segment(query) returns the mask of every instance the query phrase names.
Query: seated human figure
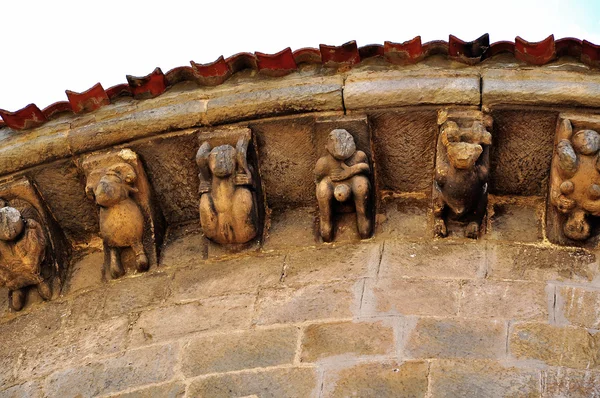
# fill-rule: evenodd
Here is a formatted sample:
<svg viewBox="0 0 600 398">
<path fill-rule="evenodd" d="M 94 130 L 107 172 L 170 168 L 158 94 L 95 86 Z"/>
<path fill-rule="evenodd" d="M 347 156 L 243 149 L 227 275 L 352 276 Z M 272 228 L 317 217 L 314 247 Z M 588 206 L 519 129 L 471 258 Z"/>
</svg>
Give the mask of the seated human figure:
<svg viewBox="0 0 600 398">
<path fill-rule="evenodd" d="M 323 241 L 328 242 L 333 241 L 333 230 L 332 209 L 334 199 L 341 203 L 352 201 L 356 209 L 358 232 L 362 239 L 370 237 L 372 228 L 369 205 L 371 186 L 368 176 L 370 169 L 367 156 L 364 152 L 356 149 L 354 139 L 350 133 L 344 129 L 336 129 L 330 132 L 326 145 L 327 153 L 318 160 L 314 171 L 316 179 L 316 194 L 318 202 L 320 215 L 320 233 Z"/>
<path fill-rule="evenodd" d="M 41 297 L 45 300 L 50 300 L 52 293 L 51 285 L 41 276 L 41 269 L 46 253 L 47 238 L 42 226 L 32 218 L 24 219 L 18 209 L 6 205 L 4 201 L 0 200 L 0 285 L 9 288 L 9 304 L 13 310 L 18 311 L 22 309 L 25 303 L 26 295 L 25 287 L 36 286 Z"/>
<path fill-rule="evenodd" d="M 209 142 L 203 143 L 197 153 L 196 160 L 199 167 L 200 189 L 201 194 L 199 207 L 201 227 L 206 237 L 220 244 L 240 244 L 248 242 L 258 234 L 257 217 L 257 211 L 254 194 L 249 188 L 252 184 L 252 176 L 248 166 L 246 157 L 249 137 L 241 137 L 234 149 L 231 145 L 222 145 L 211 149 Z"/>
</svg>

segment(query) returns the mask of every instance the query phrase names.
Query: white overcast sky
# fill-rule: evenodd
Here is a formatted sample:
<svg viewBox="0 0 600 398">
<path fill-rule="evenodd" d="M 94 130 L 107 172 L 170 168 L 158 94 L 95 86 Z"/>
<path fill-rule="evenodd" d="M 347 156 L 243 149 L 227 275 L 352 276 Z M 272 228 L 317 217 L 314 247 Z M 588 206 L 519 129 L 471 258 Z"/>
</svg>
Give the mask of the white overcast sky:
<svg viewBox="0 0 600 398">
<path fill-rule="evenodd" d="M 387 41 L 402 42 L 421 34 L 423 41 L 446 39 L 450 33 L 464 40 L 472 40 L 487 32 L 491 41 L 512 40 L 518 35 L 529 41 L 538 41 L 553 33 L 556 38 L 574 37 L 600 44 L 600 0 L 516 0 L 488 1 L 434 0 L 388 1 L 370 0 L 356 1 L 311 0 L 283 1 L 151 1 L 106 0 L 100 1 L 45 1 L 3 0 L 0 9 L 0 36 L 2 40 L 0 60 L 0 108 L 15 111 L 32 102 L 43 108 L 56 101 L 66 100 L 65 89 L 84 91 L 99 81 L 106 88 L 126 81 L 125 75 L 144 76 L 158 66 L 165 72 L 177 66 L 188 65 L 190 60 L 200 63 L 212 62 L 220 55 L 229 56 L 242 51 L 273 53 L 285 48 L 317 47 L 320 43 L 337 45 L 355 39 L 359 46 Z"/>
</svg>

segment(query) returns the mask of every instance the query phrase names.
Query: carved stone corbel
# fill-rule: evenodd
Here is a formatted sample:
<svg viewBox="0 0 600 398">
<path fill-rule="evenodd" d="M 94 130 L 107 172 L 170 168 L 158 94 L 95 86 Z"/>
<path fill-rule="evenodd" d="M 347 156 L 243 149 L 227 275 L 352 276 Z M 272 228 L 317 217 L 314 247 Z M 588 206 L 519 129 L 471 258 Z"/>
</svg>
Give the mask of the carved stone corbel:
<svg viewBox="0 0 600 398">
<path fill-rule="evenodd" d="M 0 184 L 0 285 L 9 288 L 9 305 L 13 310 L 20 311 L 26 303 L 27 287 L 35 287 L 42 299 L 49 300 L 53 297 L 53 293 L 59 294 L 63 282 L 69 250 L 64 236 L 48 213 L 35 189 L 27 179 L 24 178 Z"/>
<path fill-rule="evenodd" d="M 123 149 L 87 155 L 82 158 L 80 164 L 86 176 L 85 192 L 89 199 L 95 201 L 99 208 L 99 234 L 103 241 L 105 254 L 105 268 L 109 271 L 112 278 L 118 278 L 126 272 L 122 262 L 121 249 L 132 249 L 135 258 L 134 265 L 137 272 L 144 272 L 152 265 L 157 265 L 158 248 L 162 240 L 163 230 L 163 221 L 152 200 L 151 188 L 142 165 L 136 153 L 129 149 Z"/>
<path fill-rule="evenodd" d="M 550 240 L 560 243 L 584 243 L 593 235 L 597 235 L 594 226 L 596 217 L 600 216 L 600 117 L 584 115 L 561 115 L 558 122 L 550 180 L 550 202 L 554 210 L 554 214 L 549 214 L 548 220 L 550 224 L 548 230 Z"/>
<path fill-rule="evenodd" d="M 251 152 L 252 135 L 250 129 L 235 129 L 200 133 L 199 138 L 201 144 L 196 156 L 196 160 L 199 170 L 199 187 L 200 201 L 199 206 L 200 222 L 204 235 L 209 239 L 222 245 L 235 244 L 243 244 L 249 242 L 261 234 L 262 230 L 263 207 L 260 186 L 257 180 L 255 153 Z"/>
<path fill-rule="evenodd" d="M 479 235 L 482 222 L 486 212 L 488 189 L 489 163 L 489 149 L 492 142 L 492 136 L 488 130 L 492 125 L 492 118 L 477 110 L 445 109 L 438 112 L 438 122 L 439 130 L 433 191 L 434 235 L 444 238 L 448 233 L 447 220 L 454 220 L 465 225 L 464 235 L 469 238 L 476 239 Z"/>
</svg>

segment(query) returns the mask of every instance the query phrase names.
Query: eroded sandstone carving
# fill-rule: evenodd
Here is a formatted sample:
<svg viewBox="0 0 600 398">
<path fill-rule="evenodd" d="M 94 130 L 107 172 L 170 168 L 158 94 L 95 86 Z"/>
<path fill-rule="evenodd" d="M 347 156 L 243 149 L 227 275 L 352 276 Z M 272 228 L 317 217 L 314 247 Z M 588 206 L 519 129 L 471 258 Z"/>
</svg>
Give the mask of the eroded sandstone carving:
<svg viewBox="0 0 600 398">
<path fill-rule="evenodd" d="M 567 238 L 577 241 L 584 241 L 590 237 L 592 230 L 590 217 L 600 216 L 600 158 L 598 154 L 600 147 L 600 134 L 595 130 L 584 128 L 574 130 L 570 120 L 566 118 L 561 120 L 557 133 L 555 152 L 552 167 L 550 190 L 550 202 L 560 213 L 564 215 L 560 221 L 562 232 Z"/>
<path fill-rule="evenodd" d="M 149 185 L 142 167 L 136 154 L 127 148 L 119 151 L 100 154 L 90 155 L 83 160 L 82 166 L 86 174 L 86 195 L 99 206 L 99 234 L 103 241 L 105 252 L 105 266 L 109 271 L 112 278 L 118 278 L 125 273 L 121 258 L 121 251 L 126 248 L 131 249 L 135 257 L 135 268 L 139 273 L 148 270 L 151 262 L 156 263 L 156 213 L 152 210 Z"/>
<path fill-rule="evenodd" d="M 335 202 L 343 203 L 352 201 L 356 211 L 359 236 L 364 239 L 370 237 L 372 229 L 372 223 L 370 215 L 370 202 L 371 186 L 368 176 L 371 171 L 367 156 L 363 151 L 357 150 L 353 136 L 346 129 L 335 129 L 329 134 L 326 145 L 327 153 L 318 160 L 314 171 L 316 180 L 316 194 L 318 202 L 320 218 L 320 233 L 324 242 L 332 242 L 334 229 L 333 220 L 333 207 Z"/>
<path fill-rule="evenodd" d="M 199 168 L 200 188 L 199 186 L 200 202 L 199 206 L 201 227 L 206 237 L 220 244 L 242 244 L 248 242 L 257 236 L 259 229 L 259 223 L 254 179 L 248 163 L 248 148 L 251 136 L 249 130 L 245 130 L 238 139 L 235 148 L 227 143 L 213 147 L 209 141 L 204 141 L 197 152 L 196 161 Z"/>
<path fill-rule="evenodd" d="M 465 236 L 474 239 L 478 237 L 481 224 L 485 214 L 487 205 L 487 194 L 489 167 L 489 149 L 492 137 L 485 127 L 491 127 L 491 118 L 484 116 L 480 111 L 464 110 L 444 110 L 439 112 L 438 123 L 440 130 L 437 147 L 435 175 L 433 194 L 434 232 L 436 236 L 445 237 L 448 233 L 447 223 L 448 219 L 456 220 L 466 225 L 464 232 Z"/>
</svg>

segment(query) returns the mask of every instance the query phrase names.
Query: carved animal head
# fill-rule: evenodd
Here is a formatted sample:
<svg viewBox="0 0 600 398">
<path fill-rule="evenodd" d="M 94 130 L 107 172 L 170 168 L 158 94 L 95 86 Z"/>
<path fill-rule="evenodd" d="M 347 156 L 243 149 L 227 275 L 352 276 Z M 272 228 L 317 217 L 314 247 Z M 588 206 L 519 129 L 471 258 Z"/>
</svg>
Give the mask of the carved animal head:
<svg viewBox="0 0 600 398">
<path fill-rule="evenodd" d="M 583 240 L 587 239 L 590 235 L 590 225 L 586 217 L 586 213 L 581 210 L 577 210 L 570 213 L 569 217 L 565 223 L 563 227 L 564 234 L 569 238 L 575 240 Z"/>
<path fill-rule="evenodd" d="M 233 174 L 236 169 L 236 150 L 230 145 L 221 145 L 213 148 L 208 156 L 208 165 L 212 174 L 218 177 L 223 178 L 227 177 Z"/>
<path fill-rule="evenodd" d="M 137 176 L 133 166 L 127 163 L 117 163 L 106 169 L 96 186 L 88 184 L 86 187 L 86 193 L 90 198 L 95 199 L 96 203 L 103 207 L 110 207 L 128 198 L 131 192 L 139 192 L 134 186 Z"/>
<path fill-rule="evenodd" d="M 16 209 L 12 207 L 7 206 L 0 208 L 0 240 L 5 241 L 12 241 L 16 239 L 23 231 L 25 226 L 23 219 L 20 212 Z"/>
<path fill-rule="evenodd" d="M 470 129 L 460 129 L 457 123 L 452 121 L 447 121 L 443 126 L 440 138 L 446 150 L 450 164 L 457 169 L 471 169 L 476 163 L 483 151 L 482 145 L 487 145 L 491 144 L 491 134 L 486 131 L 482 123 L 476 121 Z"/>
<path fill-rule="evenodd" d="M 327 151 L 337 160 L 345 160 L 351 157 L 356 151 L 356 147 L 355 142 L 353 137 L 347 130 L 343 129 L 335 129 L 329 134 L 326 146 Z"/>
</svg>

